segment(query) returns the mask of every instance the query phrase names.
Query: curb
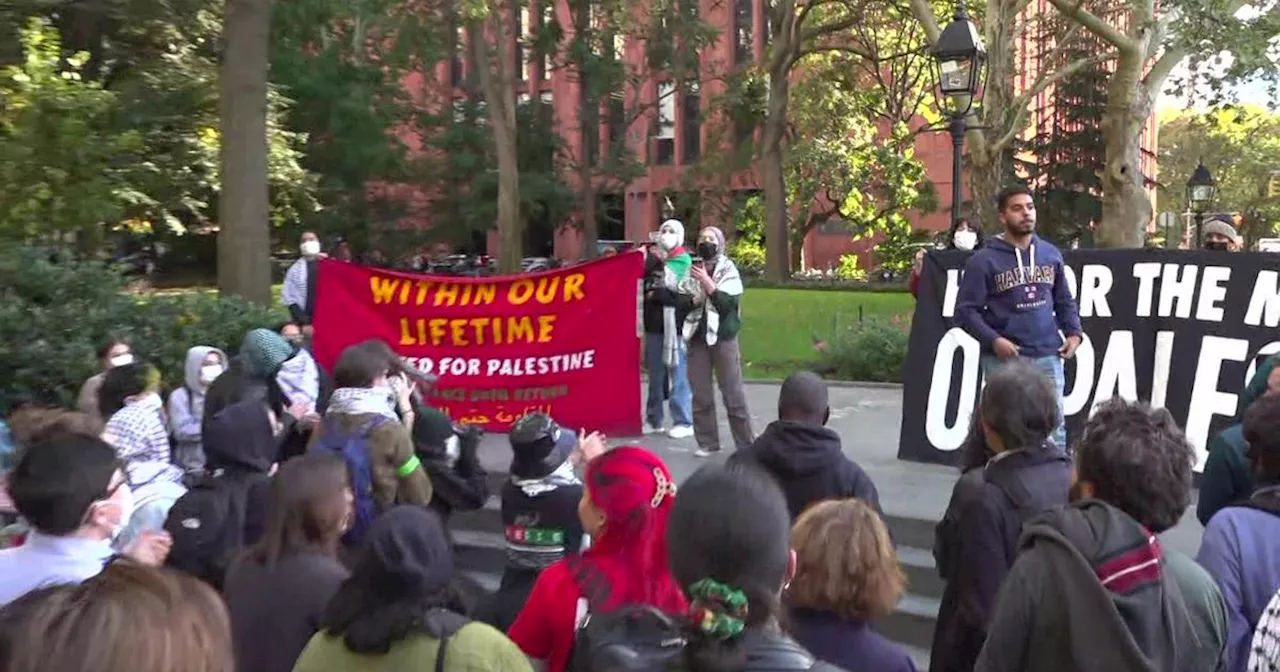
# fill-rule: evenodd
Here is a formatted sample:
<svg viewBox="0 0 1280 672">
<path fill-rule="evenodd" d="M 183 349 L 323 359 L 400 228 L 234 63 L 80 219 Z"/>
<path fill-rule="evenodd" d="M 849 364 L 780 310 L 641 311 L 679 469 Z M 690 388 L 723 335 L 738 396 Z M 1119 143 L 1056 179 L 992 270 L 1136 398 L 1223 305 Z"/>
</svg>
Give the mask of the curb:
<svg viewBox="0 0 1280 672">
<path fill-rule="evenodd" d="M 893 390 L 903 390 L 903 383 L 870 381 L 853 381 L 830 379 L 823 378 L 829 387 L 842 388 L 851 388 Z M 785 379 L 777 378 L 743 378 L 744 385 L 770 385 L 777 386 L 783 383 Z M 648 376 L 642 374 L 642 381 L 647 382 Z"/>
<path fill-rule="evenodd" d="M 898 390 L 903 389 L 903 384 L 899 383 L 870 381 L 852 381 L 829 379 L 823 378 L 829 387 L 844 388 L 852 388 Z M 784 382 L 783 379 L 744 379 L 744 384 L 749 385 L 780 385 Z"/>
</svg>

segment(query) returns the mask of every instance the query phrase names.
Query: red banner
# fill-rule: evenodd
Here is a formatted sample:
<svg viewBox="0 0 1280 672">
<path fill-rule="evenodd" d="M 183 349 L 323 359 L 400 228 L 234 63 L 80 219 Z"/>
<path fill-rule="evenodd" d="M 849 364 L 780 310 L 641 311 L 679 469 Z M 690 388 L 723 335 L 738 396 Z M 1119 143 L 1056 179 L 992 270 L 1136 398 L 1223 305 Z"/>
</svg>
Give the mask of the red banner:
<svg viewBox="0 0 1280 672">
<path fill-rule="evenodd" d="M 641 434 L 640 381 L 640 347 L 637 302 L 644 255 L 627 253 L 572 267 L 533 274 L 471 278 L 403 273 L 330 260 L 319 263 L 313 354 L 329 371 L 344 347 L 372 338 L 384 339 L 415 369 L 440 377 L 430 396 L 430 403 L 448 412 L 455 421 L 481 425 L 490 431 L 505 432 L 517 417 L 534 410 L 546 411 L 563 425 L 622 437 Z"/>
</svg>

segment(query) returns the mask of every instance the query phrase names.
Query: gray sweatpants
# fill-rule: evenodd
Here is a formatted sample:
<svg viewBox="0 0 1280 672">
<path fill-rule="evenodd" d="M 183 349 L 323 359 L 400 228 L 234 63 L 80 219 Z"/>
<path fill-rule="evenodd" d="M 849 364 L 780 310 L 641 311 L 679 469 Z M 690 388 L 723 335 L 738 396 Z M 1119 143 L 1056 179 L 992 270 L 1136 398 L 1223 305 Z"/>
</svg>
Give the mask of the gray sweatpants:
<svg viewBox="0 0 1280 672">
<path fill-rule="evenodd" d="M 705 342 L 695 339 L 688 344 L 687 375 L 692 391 L 692 410 L 695 439 L 700 449 L 717 451 L 720 447 L 713 382 L 713 373 L 724 403 L 736 450 L 742 450 L 750 446 L 754 439 L 742 375 L 739 342 L 735 339 L 721 340 L 713 346 L 707 346 Z"/>
</svg>

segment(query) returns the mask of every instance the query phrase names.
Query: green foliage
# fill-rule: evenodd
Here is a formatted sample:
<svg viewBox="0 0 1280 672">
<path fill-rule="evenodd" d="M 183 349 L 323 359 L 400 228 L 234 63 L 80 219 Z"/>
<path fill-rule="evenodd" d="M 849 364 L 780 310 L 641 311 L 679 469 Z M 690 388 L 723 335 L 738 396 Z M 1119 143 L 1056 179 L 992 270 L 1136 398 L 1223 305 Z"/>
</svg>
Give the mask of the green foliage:
<svg viewBox="0 0 1280 672">
<path fill-rule="evenodd" d="M 827 343 L 821 354 L 817 370 L 825 376 L 846 380 L 890 382 L 901 382 L 903 369 L 906 360 L 909 335 L 909 325 L 896 316 L 890 318 L 868 317 L 837 332 Z"/>
<path fill-rule="evenodd" d="M 865 282 L 867 278 L 867 273 L 865 269 L 860 268 L 858 255 L 854 254 L 845 254 L 840 257 L 838 265 L 835 271 L 836 277 L 842 280 L 851 281 Z"/>
<path fill-rule="evenodd" d="M 1185 112 L 1163 116 L 1160 132 L 1161 209 L 1179 213 L 1187 210 L 1185 182 L 1202 158 L 1219 185 L 1215 210 L 1243 213 L 1244 217 L 1241 233 L 1250 245 L 1259 239 L 1274 236 L 1280 231 L 1280 197 L 1268 197 L 1266 187 L 1273 171 L 1280 170 L 1280 113 L 1270 112 L 1258 106 L 1231 106 L 1203 113 Z"/>
<path fill-rule="evenodd" d="M 237 298 L 223 298 L 214 293 L 192 292 L 175 295 L 139 297 L 125 292 L 125 281 L 113 268 L 94 261 L 79 261 L 66 254 L 45 248 L 11 246 L 0 249 L 0 378 L 6 381 L 2 394 L 53 400 L 72 405 L 82 383 L 99 369 L 95 350 L 110 337 L 123 336 L 130 340 L 136 353 L 159 366 L 169 387 L 181 385 L 186 348 L 196 345 L 211 345 L 234 353 L 247 329 L 270 325 L 287 317 L 279 311 L 262 309 Z"/>
<path fill-rule="evenodd" d="M 1063 247 L 1080 238 L 1090 224 L 1100 220 L 1102 212 L 1102 173 L 1104 169 L 1106 148 L 1103 130 L 1109 73 L 1103 64 L 1093 64 L 1063 79 L 1053 88 L 1051 124 L 1038 128 L 1039 133 L 1026 144 L 1027 154 L 1035 159 L 1021 165 L 1027 173 L 1026 183 L 1033 185 L 1038 214 L 1037 229 L 1039 234 Z M 1101 41 L 1087 32 L 1069 38 L 1068 46 L 1060 50 L 1044 47 L 1058 62 L 1049 63 L 1049 67 L 1060 68 L 1106 49 Z M 1059 18 L 1058 24 L 1068 23 Z"/>
<path fill-rule="evenodd" d="M 307 137 L 304 166 L 318 177 L 317 197 L 322 207 L 304 217 L 298 227 L 351 236 L 357 246 L 363 246 L 362 236 L 368 225 L 387 225 L 410 213 L 412 190 L 371 189 L 369 185 L 421 183 L 423 165 L 412 155 L 404 138 L 427 131 L 414 123 L 418 105 L 406 83 L 419 77 L 424 67 L 440 60 L 446 52 L 450 29 L 429 12 L 413 11 L 399 0 L 295 0 L 272 3 L 271 81 L 295 102 L 288 109 L 287 124 Z"/>
<path fill-rule="evenodd" d="M 94 233 L 97 223 L 121 219 L 130 203 L 141 197 L 131 187 L 127 167 L 137 161 L 144 141 L 138 131 L 119 132 L 111 119 L 118 104 L 116 94 L 81 76 L 88 54 L 73 53 L 64 60 L 57 32 L 38 19 L 32 19 L 22 38 L 25 52 L 23 62 L 0 70 L 0 198 L 0 234 L 9 239 L 26 240 L 72 232 Z"/>
<path fill-rule="evenodd" d="M 493 137 L 487 126 L 483 102 L 465 98 L 457 100 L 447 115 L 424 115 L 424 126 L 438 128 L 426 141 L 437 157 L 428 168 L 427 174 L 438 193 L 432 204 L 433 235 L 457 241 L 467 240 L 472 233 L 487 231 L 493 227 L 497 217 L 498 173 Z M 559 224 L 566 219 L 576 203 L 576 193 L 564 180 L 564 142 L 554 123 L 550 107 L 538 100 L 517 104 L 516 117 L 521 213 L 526 223 L 535 220 Z"/>
<path fill-rule="evenodd" d="M 756 240 L 745 237 L 740 237 L 730 245 L 729 254 L 743 275 L 756 276 L 763 271 L 765 260 L 765 247 Z"/>
<path fill-rule="evenodd" d="M 95 248 L 108 228 L 125 228 L 162 233 L 184 232 L 188 226 L 216 221 L 219 160 L 216 45 L 221 3 L 176 0 L 158 3 L 124 1 L 107 4 L 108 21 L 94 14 L 97 10 L 73 3 L 54 12 L 49 4 L 24 0 L 10 15 L 23 21 L 18 55 L 0 68 L 0 234 L 11 240 L 59 242 L 72 233 L 83 251 Z M 308 175 L 298 166 L 298 135 L 281 128 L 277 114 L 288 102 L 273 95 L 269 128 L 269 181 L 276 224 L 311 208 Z M 73 25 L 67 40 L 58 28 Z"/>
</svg>

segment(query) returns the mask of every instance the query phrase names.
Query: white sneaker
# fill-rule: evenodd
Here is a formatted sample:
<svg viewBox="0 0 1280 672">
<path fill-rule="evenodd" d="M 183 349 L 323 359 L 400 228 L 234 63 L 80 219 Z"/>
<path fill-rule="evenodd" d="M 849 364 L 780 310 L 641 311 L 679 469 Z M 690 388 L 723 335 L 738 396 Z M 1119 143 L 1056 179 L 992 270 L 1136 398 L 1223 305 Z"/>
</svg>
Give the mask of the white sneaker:
<svg viewBox="0 0 1280 672">
<path fill-rule="evenodd" d="M 645 435 L 657 434 L 662 433 L 666 431 L 660 426 L 655 426 L 650 424 L 646 422 L 643 431 Z"/>
<path fill-rule="evenodd" d="M 673 439 L 684 439 L 692 437 L 694 435 L 694 431 L 692 427 L 688 425 L 676 425 L 666 434 Z"/>
<path fill-rule="evenodd" d="M 695 456 L 702 458 L 718 455 L 722 451 L 719 448 L 712 450 L 700 448 L 695 452 Z"/>
</svg>

